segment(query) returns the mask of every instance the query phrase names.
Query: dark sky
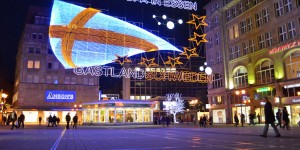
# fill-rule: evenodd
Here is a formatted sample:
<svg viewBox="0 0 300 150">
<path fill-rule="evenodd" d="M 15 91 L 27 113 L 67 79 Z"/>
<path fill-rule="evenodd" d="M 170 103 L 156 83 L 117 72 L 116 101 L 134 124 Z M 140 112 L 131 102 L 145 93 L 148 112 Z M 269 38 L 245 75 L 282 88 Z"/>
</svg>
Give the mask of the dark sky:
<svg viewBox="0 0 300 150">
<path fill-rule="evenodd" d="M 0 9 L 0 16 L 1 20 L 0 29 L 0 89 L 9 94 L 8 99 L 11 99 L 13 92 L 14 77 L 15 71 L 16 56 L 18 48 L 18 45 L 23 28 L 25 23 L 24 22 L 26 14 L 30 5 L 50 7 L 52 6 L 53 0 L 1 0 Z M 155 21 L 152 17 L 153 14 L 159 15 L 166 14 L 172 18 L 177 19 L 182 16 L 185 23 L 188 19 L 189 14 L 194 13 L 198 14 L 203 13 L 202 6 L 206 4 L 210 0 L 197 0 L 198 6 L 198 12 L 177 9 L 171 8 L 166 8 L 162 6 L 155 6 L 137 3 L 138 2 L 129 2 L 126 0 L 67 0 L 70 2 L 87 7 L 89 6 L 94 8 L 101 9 L 109 10 L 109 14 L 113 16 L 117 16 L 126 17 L 130 21 L 144 22 L 144 29 L 159 30 L 161 35 L 168 37 L 176 37 L 176 46 L 189 46 L 185 44 L 185 40 L 178 38 L 184 36 L 189 36 L 181 31 L 185 31 L 185 27 L 179 27 L 172 31 L 165 29 L 167 27 L 161 26 L 157 26 Z"/>
</svg>

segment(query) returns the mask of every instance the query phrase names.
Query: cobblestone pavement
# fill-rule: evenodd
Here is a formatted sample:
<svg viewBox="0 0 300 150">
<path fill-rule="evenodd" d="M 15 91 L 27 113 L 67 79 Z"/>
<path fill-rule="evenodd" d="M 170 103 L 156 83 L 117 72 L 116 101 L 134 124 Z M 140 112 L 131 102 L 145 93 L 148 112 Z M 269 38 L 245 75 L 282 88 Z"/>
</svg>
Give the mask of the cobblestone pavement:
<svg viewBox="0 0 300 150">
<path fill-rule="evenodd" d="M 72 129 L 64 130 L 64 126 L 56 127 L 49 127 L 33 125 L 27 126 L 23 129 L 18 129 L 10 130 L 10 126 L 0 126 L 0 149 L 3 150 L 56 150 L 156 150 L 160 149 L 181 150 L 197 150 L 204 149 L 208 150 L 213 149 L 270 149 L 300 149 L 300 127 L 294 127 L 290 130 L 279 129 L 282 137 L 276 139 L 273 129 L 269 128 L 268 138 L 258 136 L 262 133 L 263 125 L 239 127 L 233 127 L 233 125 L 215 125 L 211 127 L 203 128 L 189 124 L 191 125 L 172 125 L 168 127 L 164 127 L 157 125 L 145 125 L 123 126 L 79 126 L 77 130 Z"/>
</svg>

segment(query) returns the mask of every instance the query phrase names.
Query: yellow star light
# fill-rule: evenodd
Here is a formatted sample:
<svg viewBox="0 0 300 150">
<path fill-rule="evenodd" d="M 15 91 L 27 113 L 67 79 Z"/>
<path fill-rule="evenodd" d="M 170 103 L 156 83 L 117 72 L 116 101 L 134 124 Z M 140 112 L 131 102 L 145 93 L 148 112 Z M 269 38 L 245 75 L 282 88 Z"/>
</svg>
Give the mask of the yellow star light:
<svg viewBox="0 0 300 150">
<path fill-rule="evenodd" d="M 193 41 L 197 43 L 196 44 L 198 47 L 200 43 L 203 42 L 207 42 L 209 41 L 205 39 L 206 35 L 207 34 L 200 35 L 195 32 L 194 31 L 194 36 L 188 39 L 189 41 Z M 198 38 L 202 38 L 200 40 L 196 39 Z"/>
<path fill-rule="evenodd" d="M 196 52 L 196 48 L 188 49 L 190 48 L 184 47 L 184 52 L 180 53 L 180 55 L 186 55 L 187 59 L 190 59 L 192 57 L 198 57 L 199 56 Z"/>
<path fill-rule="evenodd" d="M 179 61 L 180 57 L 172 58 L 169 56 L 168 57 L 168 61 L 164 62 L 164 64 L 170 64 L 173 69 L 177 63 L 179 66 L 180 64 L 184 64 L 183 63 Z"/>
<path fill-rule="evenodd" d="M 206 17 L 207 16 L 202 16 L 200 17 L 194 14 L 192 14 L 193 19 L 187 22 L 189 24 L 194 24 L 196 31 L 201 25 L 206 26 L 208 26 L 208 24 L 204 21 Z"/>
<path fill-rule="evenodd" d="M 124 56 L 120 56 L 116 54 L 115 54 L 117 58 L 117 59 L 114 60 L 114 61 L 119 63 L 121 66 L 126 62 L 132 62 L 129 58 L 128 60 L 128 55 Z"/>
<path fill-rule="evenodd" d="M 143 65 L 144 65 L 148 68 L 152 66 L 157 66 L 159 65 L 154 62 L 155 58 L 150 59 L 142 58 L 144 57 L 140 58 L 143 60 L 138 64 Z"/>
</svg>

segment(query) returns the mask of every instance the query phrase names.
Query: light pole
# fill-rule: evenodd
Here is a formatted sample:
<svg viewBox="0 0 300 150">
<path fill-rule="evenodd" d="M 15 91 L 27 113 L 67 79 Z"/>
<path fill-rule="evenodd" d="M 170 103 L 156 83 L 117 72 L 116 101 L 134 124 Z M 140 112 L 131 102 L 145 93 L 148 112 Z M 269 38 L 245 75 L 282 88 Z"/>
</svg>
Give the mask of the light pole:
<svg viewBox="0 0 300 150">
<path fill-rule="evenodd" d="M 3 123 L 2 120 L 3 122 L 4 112 L 4 106 L 6 102 L 6 99 L 8 95 L 4 93 L 1 94 L 1 100 L 0 98 L 1 104 L 1 110 L 2 114 L 1 123 Z M 4 122 L 4 124 L 5 124 L 5 123 Z"/>
</svg>

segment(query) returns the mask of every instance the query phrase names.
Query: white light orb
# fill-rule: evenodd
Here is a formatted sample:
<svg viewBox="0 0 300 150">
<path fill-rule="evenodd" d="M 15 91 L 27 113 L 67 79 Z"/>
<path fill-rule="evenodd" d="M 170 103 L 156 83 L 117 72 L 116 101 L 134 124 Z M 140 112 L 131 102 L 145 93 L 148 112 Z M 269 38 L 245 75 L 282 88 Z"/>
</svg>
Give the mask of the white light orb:
<svg viewBox="0 0 300 150">
<path fill-rule="evenodd" d="M 181 20 L 180 18 L 178 21 L 179 24 L 182 24 L 183 22 L 182 18 Z"/>
<path fill-rule="evenodd" d="M 204 65 L 207 65 L 207 62 L 204 62 Z"/>
<path fill-rule="evenodd" d="M 200 66 L 199 69 L 200 71 L 204 71 L 204 67 L 202 66 Z"/>
<path fill-rule="evenodd" d="M 135 71 L 140 71 L 142 69 L 139 67 L 135 67 Z"/>
<path fill-rule="evenodd" d="M 163 15 L 162 18 L 165 19 L 168 17 L 165 15 Z"/>
<path fill-rule="evenodd" d="M 211 75 L 212 73 L 212 69 L 210 67 L 206 67 L 205 69 L 205 73 L 208 75 Z"/>
<path fill-rule="evenodd" d="M 172 21 L 168 21 L 167 24 L 168 29 L 173 29 L 175 25 L 174 24 Z"/>
<path fill-rule="evenodd" d="M 161 25 L 161 22 L 158 22 L 158 25 Z"/>
<path fill-rule="evenodd" d="M 151 16 L 154 18 L 156 18 L 156 15 Z"/>
</svg>

